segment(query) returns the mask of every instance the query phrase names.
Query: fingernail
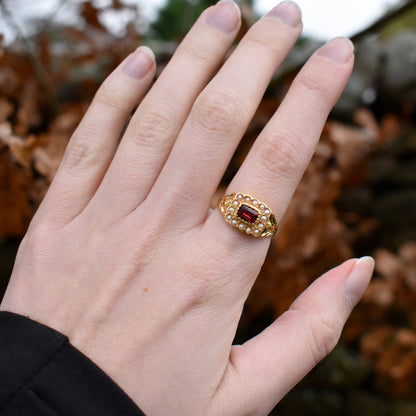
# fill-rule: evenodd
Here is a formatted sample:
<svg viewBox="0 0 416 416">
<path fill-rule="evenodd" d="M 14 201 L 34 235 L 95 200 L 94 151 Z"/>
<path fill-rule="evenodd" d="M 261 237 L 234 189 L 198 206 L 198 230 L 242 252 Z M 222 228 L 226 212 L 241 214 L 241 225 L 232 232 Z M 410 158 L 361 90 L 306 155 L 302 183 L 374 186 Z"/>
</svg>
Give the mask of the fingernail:
<svg viewBox="0 0 416 416">
<path fill-rule="evenodd" d="M 238 6 L 234 1 L 230 0 L 222 0 L 218 2 L 209 14 L 206 20 L 208 24 L 217 29 L 227 34 L 231 34 L 238 27 L 240 19 L 240 10 Z"/>
<path fill-rule="evenodd" d="M 287 25 L 293 27 L 297 27 L 301 21 L 301 13 L 300 9 L 297 4 L 291 1 L 284 1 L 276 6 L 269 12 L 268 12 L 266 16 L 273 17 L 277 17 Z"/>
<path fill-rule="evenodd" d="M 344 284 L 345 292 L 347 299 L 352 307 L 356 305 L 361 298 L 371 279 L 372 274 L 374 269 L 375 262 L 373 258 L 369 256 L 365 256 L 357 260 L 354 266 Z"/>
<path fill-rule="evenodd" d="M 155 58 L 153 53 L 151 49 L 145 46 L 140 46 L 128 59 L 124 66 L 123 65 L 122 71 L 129 76 L 136 79 L 141 79 L 145 77 L 145 76 L 153 66 L 155 63 Z"/>
<path fill-rule="evenodd" d="M 354 44 L 347 38 L 341 37 L 333 39 L 320 48 L 317 53 L 320 56 L 328 59 L 338 64 L 344 64 L 350 60 L 353 54 L 354 50 Z"/>
</svg>

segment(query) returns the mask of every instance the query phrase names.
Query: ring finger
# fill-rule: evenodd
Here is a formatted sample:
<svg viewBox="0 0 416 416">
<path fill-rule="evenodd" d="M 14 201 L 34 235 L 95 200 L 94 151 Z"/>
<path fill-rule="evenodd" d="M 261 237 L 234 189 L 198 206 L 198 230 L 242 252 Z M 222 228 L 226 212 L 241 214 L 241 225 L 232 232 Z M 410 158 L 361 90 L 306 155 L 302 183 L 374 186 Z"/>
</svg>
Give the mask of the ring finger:
<svg viewBox="0 0 416 416">
<path fill-rule="evenodd" d="M 252 195 L 268 204 L 275 214 L 277 221 L 281 218 L 286 209 L 299 181 L 303 174 L 312 156 L 328 114 L 338 99 L 351 73 L 354 59 L 353 44 L 347 39 L 337 37 L 319 49 L 310 59 L 297 76 L 279 108 L 259 136 L 227 190 L 227 194 L 234 192 L 242 192 Z M 216 209 L 209 220 L 215 222 L 215 230 L 223 226 L 221 216 Z M 227 238 L 240 238 L 236 233 L 221 233 Z"/>
</svg>

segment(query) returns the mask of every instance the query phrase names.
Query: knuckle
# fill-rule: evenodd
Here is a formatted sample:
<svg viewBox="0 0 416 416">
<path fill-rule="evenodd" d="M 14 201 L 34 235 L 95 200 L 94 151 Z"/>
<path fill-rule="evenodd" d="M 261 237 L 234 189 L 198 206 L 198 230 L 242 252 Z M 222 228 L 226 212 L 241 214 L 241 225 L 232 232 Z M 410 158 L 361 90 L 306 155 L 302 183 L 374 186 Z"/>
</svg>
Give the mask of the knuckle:
<svg viewBox="0 0 416 416">
<path fill-rule="evenodd" d="M 192 42 L 183 42 L 179 47 L 176 54 L 180 55 L 182 54 L 191 57 L 191 59 L 199 61 L 203 64 L 211 63 L 212 59 L 212 52 L 207 49 L 207 43 L 201 38 L 197 38 L 192 40 Z"/>
<path fill-rule="evenodd" d="M 181 291 L 183 297 L 190 308 L 200 305 L 205 304 L 210 297 L 209 293 L 211 293 L 212 289 L 211 285 L 212 281 L 205 273 L 203 274 L 197 272 L 195 265 L 182 265 L 185 266 L 181 269 L 186 272 L 186 280 L 179 278 L 177 284 Z"/>
<path fill-rule="evenodd" d="M 332 351 L 338 342 L 342 328 L 340 321 L 334 317 L 318 314 L 309 321 L 310 341 L 310 350 L 314 364 L 318 363 Z"/>
<path fill-rule="evenodd" d="M 319 71 L 308 71 L 308 73 L 302 74 L 299 76 L 298 81 L 301 87 L 306 93 L 308 97 L 320 99 L 327 96 L 329 92 L 328 87 L 328 83 L 323 76 Z"/>
<path fill-rule="evenodd" d="M 211 92 L 198 99 L 195 108 L 194 120 L 200 133 L 204 135 L 208 135 L 212 138 L 218 137 L 223 138 L 228 136 L 234 133 L 239 123 L 239 120 L 243 119 L 244 108 L 239 99 L 235 96 L 230 94 L 214 92 L 216 93 Z"/>
<path fill-rule="evenodd" d="M 298 173 L 301 158 L 300 156 L 300 152 L 295 143 L 301 143 L 301 141 L 294 138 L 292 132 L 290 138 L 285 135 L 279 134 L 271 134 L 267 136 L 260 146 L 260 157 L 264 166 L 268 172 L 270 172 L 275 175 L 282 175 L 290 177 Z"/>
<path fill-rule="evenodd" d="M 159 149 L 169 145 L 171 136 L 176 132 L 175 117 L 170 115 L 171 111 L 165 109 L 158 112 L 154 111 L 150 111 L 145 114 L 137 121 L 133 120 L 131 121 L 132 125 L 134 143 L 138 145 L 152 148 L 156 147 Z"/>
<path fill-rule="evenodd" d="M 26 257 L 33 258 L 38 258 L 46 249 L 49 245 L 49 243 L 52 239 L 52 231 L 48 228 L 42 225 L 36 225 L 29 230 L 23 239 L 19 247 L 19 256 L 22 252 Z"/>
<path fill-rule="evenodd" d="M 75 141 L 69 144 L 65 152 L 63 162 L 63 166 L 68 169 L 81 168 L 87 168 L 95 165 L 98 161 L 99 157 L 97 153 L 94 149 L 95 147 L 90 139 L 83 137 L 77 137 Z"/>
<path fill-rule="evenodd" d="M 250 278 L 251 274 L 251 270 L 244 270 L 241 267 L 238 282 L 230 277 L 235 273 L 235 269 L 228 266 L 219 270 L 217 264 L 227 264 L 232 256 L 236 257 L 235 250 L 221 250 L 217 249 L 211 251 L 211 255 L 207 253 L 207 258 L 200 263 L 206 265 L 203 271 L 198 267 L 196 276 L 188 284 L 187 290 L 195 304 L 201 305 L 208 304 L 213 304 L 224 306 L 237 303 L 246 298 L 248 294 L 250 283 L 242 284 L 242 282 L 247 282 L 252 281 Z M 237 260 L 236 262 L 246 266 L 246 262 Z M 260 270 L 257 267 L 257 274 Z M 215 262 L 211 257 L 211 256 L 215 258 Z"/>
<path fill-rule="evenodd" d="M 199 275 L 191 274 L 192 280 L 187 283 L 184 292 L 187 294 L 188 298 L 193 305 L 202 305 L 208 303 L 213 297 L 215 282 L 214 276 L 208 273 L 204 273 L 203 275 Z"/>
<path fill-rule="evenodd" d="M 255 26 L 246 34 L 246 41 L 255 45 L 256 49 L 260 47 L 260 48 L 265 49 L 268 53 L 272 53 L 274 55 L 279 54 L 283 51 L 282 46 L 282 42 L 279 42 L 280 38 L 276 35 L 275 31 L 271 30 L 265 30 L 259 26 Z"/>
<path fill-rule="evenodd" d="M 180 269 L 186 271 L 180 275 L 187 277 L 184 279 L 180 279 L 179 284 L 183 292 L 192 305 L 200 305 L 207 304 L 213 301 L 218 302 L 218 294 L 221 293 L 223 297 L 228 290 L 226 281 L 218 276 L 218 264 L 224 264 L 227 260 L 226 255 L 219 250 L 215 250 L 215 263 L 212 258 L 213 254 L 207 251 L 206 243 L 198 241 L 193 241 L 192 251 L 197 253 L 201 260 L 195 265 L 195 256 L 191 256 L 183 262 Z M 201 264 L 205 265 L 202 270 Z"/>
<path fill-rule="evenodd" d="M 107 78 L 100 87 L 95 95 L 94 102 L 103 106 L 108 107 L 113 110 L 119 111 L 125 107 L 126 100 L 125 96 L 125 92 L 120 89 L 113 86 L 110 78 Z"/>
</svg>

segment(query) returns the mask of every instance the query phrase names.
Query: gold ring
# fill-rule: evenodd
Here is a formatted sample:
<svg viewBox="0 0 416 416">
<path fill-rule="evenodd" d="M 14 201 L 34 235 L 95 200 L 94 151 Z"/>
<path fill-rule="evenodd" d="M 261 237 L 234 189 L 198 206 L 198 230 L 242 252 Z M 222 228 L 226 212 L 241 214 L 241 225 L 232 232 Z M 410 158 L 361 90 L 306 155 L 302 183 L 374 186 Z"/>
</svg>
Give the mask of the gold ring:
<svg viewBox="0 0 416 416">
<path fill-rule="evenodd" d="M 218 207 L 226 222 L 245 233 L 257 237 L 265 237 L 274 236 L 277 231 L 277 225 L 275 217 L 270 208 L 264 203 L 249 195 L 240 193 L 234 193 L 221 197 L 218 202 Z"/>
</svg>

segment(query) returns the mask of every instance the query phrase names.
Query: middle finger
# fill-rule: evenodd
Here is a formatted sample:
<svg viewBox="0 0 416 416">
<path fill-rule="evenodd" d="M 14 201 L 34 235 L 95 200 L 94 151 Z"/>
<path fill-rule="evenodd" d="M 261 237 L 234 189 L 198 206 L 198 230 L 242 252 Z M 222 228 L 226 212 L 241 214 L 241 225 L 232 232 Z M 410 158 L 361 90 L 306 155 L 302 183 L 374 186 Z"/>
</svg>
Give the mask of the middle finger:
<svg viewBox="0 0 416 416">
<path fill-rule="evenodd" d="M 180 210 L 182 216 L 179 221 L 182 225 L 188 221 L 197 224 L 206 216 L 206 208 L 233 153 L 254 114 L 267 86 L 276 70 L 300 35 L 302 26 L 300 10 L 293 2 L 287 1 L 278 5 L 251 28 L 223 67 L 197 99 L 178 137 L 170 155 L 149 197 L 151 204 L 154 201 L 168 209 Z"/>
</svg>

